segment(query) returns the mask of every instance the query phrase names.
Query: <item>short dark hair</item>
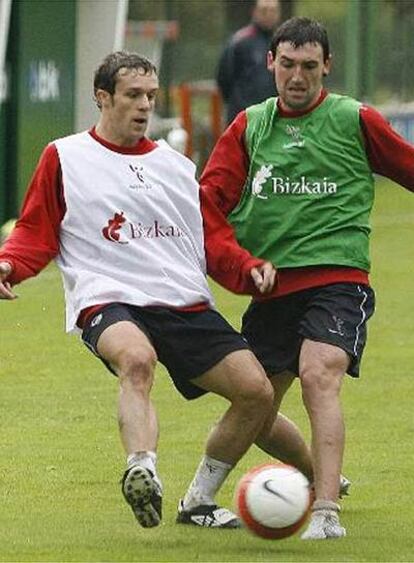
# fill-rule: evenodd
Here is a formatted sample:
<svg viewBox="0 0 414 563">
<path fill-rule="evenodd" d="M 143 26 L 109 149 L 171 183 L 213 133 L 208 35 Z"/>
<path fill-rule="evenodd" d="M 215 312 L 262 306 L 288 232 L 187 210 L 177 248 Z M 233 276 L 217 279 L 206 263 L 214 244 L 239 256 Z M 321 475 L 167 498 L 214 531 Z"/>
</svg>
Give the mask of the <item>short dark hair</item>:
<svg viewBox="0 0 414 563">
<path fill-rule="evenodd" d="M 136 53 L 132 53 L 125 51 L 118 51 L 107 55 L 95 72 L 94 77 L 94 93 L 95 97 L 98 89 L 104 90 L 113 95 L 115 92 L 118 71 L 122 68 L 133 69 L 142 69 L 145 74 L 157 74 L 157 70 L 154 64 L 147 58 Z"/>
<path fill-rule="evenodd" d="M 295 48 L 300 47 L 307 43 L 311 43 L 320 44 L 322 48 L 324 61 L 328 59 L 330 55 L 330 49 L 327 31 L 322 24 L 315 20 L 303 17 L 293 17 L 283 23 L 275 32 L 270 45 L 270 49 L 274 57 L 276 56 L 276 51 L 279 44 L 285 42 L 290 42 Z"/>
</svg>

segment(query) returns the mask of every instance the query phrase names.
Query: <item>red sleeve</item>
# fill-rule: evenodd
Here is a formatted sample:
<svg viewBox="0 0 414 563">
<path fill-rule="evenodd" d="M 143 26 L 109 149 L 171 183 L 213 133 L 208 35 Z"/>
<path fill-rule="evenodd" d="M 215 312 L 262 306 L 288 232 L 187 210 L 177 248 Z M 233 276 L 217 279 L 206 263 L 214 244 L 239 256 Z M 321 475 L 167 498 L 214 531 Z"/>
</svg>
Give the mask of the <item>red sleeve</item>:
<svg viewBox="0 0 414 563">
<path fill-rule="evenodd" d="M 218 208 L 227 216 L 236 206 L 239 202 L 248 171 L 249 165 L 249 161 L 244 142 L 244 135 L 247 124 L 246 112 L 242 111 L 221 136 L 216 145 L 207 163 L 200 180 L 201 188 L 204 191 L 208 191 Z"/>
<path fill-rule="evenodd" d="M 13 285 L 37 274 L 59 253 L 59 236 L 60 224 L 66 211 L 63 194 L 60 163 L 56 148 L 52 143 L 45 148 L 35 171 L 24 200 L 21 213 L 14 229 L 0 250 L 0 260 L 8 261 L 12 266 L 12 272 L 8 279 Z"/>
<path fill-rule="evenodd" d="M 405 187 L 410 191 L 414 191 L 414 146 L 409 143 L 397 133 L 380 113 L 371 107 L 361 106 L 360 119 L 365 141 L 367 154 L 372 170 L 376 173 L 386 177 Z"/>
<path fill-rule="evenodd" d="M 201 201 L 204 225 L 206 255 L 208 272 L 211 277 L 226 288 L 236 293 L 245 293 L 252 294 L 256 293 L 255 287 L 250 275 L 250 270 L 254 267 L 260 266 L 264 261 L 254 257 L 237 243 L 234 231 L 227 219 L 228 214 L 235 208 L 239 201 L 246 179 L 249 163 L 243 140 L 247 122 L 245 112 L 241 112 L 223 134 L 217 143 L 208 161 L 200 180 L 201 188 Z"/>
</svg>

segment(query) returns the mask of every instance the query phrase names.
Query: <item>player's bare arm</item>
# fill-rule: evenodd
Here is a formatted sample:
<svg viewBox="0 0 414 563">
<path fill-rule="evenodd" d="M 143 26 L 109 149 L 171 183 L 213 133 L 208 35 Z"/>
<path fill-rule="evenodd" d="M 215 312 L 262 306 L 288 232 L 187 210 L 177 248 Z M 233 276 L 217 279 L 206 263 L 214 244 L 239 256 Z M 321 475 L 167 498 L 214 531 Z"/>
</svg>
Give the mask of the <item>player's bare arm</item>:
<svg viewBox="0 0 414 563">
<path fill-rule="evenodd" d="M 11 288 L 11 284 L 6 281 L 12 270 L 11 265 L 7 262 L 0 262 L 0 299 L 7 299 L 11 300 L 17 297 L 13 292 Z"/>
<path fill-rule="evenodd" d="M 271 292 L 275 284 L 277 272 L 272 263 L 266 261 L 264 264 L 258 267 L 252 268 L 250 272 L 252 278 L 258 290 L 263 294 Z"/>
</svg>

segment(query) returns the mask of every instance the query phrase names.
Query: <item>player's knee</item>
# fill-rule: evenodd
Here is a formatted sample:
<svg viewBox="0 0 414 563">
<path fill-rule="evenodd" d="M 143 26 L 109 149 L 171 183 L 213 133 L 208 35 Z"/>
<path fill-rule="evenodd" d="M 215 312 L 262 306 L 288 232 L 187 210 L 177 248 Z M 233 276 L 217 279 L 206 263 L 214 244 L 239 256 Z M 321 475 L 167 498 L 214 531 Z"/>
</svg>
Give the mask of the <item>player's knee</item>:
<svg viewBox="0 0 414 563">
<path fill-rule="evenodd" d="M 155 366 L 157 361 L 157 358 L 154 350 L 148 347 L 135 350 L 128 350 L 124 351 L 120 358 L 118 368 L 118 374 L 122 384 L 127 383 L 136 387 L 147 387 L 152 385 Z"/>
<path fill-rule="evenodd" d="M 336 395 L 340 391 L 341 375 L 337 370 L 324 365 L 315 365 L 309 364 L 301 370 L 300 377 L 302 392 L 305 397 L 311 398 L 315 396 L 320 398 L 324 396 Z"/>
<path fill-rule="evenodd" d="M 319 343 L 312 345 L 312 348 L 305 343 L 302 350 L 299 373 L 303 393 L 307 396 L 316 395 L 320 397 L 334 395 L 339 392 L 343 376 L 347 369 L 349 362 L 349 358 L 345 351 L 333 346 L 323 345 Z"/>
<path fill-rule="evenodd" d="M 237 398 L 238 402 L 242 404 L 245 409 L 262 413 L 263 418 L 268 416 L 273 406 L 273 399 L 274 397 L 273 388 L 269 381 L 265 375 L 258 374 L 257 377 L 253 377 L 240 386 Z"/>
</svg>

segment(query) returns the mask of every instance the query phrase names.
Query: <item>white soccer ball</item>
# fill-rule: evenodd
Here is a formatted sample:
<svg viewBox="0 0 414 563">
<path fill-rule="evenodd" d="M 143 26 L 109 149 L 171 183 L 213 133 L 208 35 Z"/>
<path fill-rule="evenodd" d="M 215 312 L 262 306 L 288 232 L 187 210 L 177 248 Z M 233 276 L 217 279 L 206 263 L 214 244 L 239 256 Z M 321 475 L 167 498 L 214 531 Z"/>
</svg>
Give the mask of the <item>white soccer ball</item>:
<svg viewBox="0 0 414 563">
<path fill-rule="evenodd" d="M 281 539 L 296 533 L 305 522 L 310 512 L 311 498 L 309 483 L 306 477 L 294 467 L 285 464 L 271 463 L 253 468 L 243 476 L 236 489 L 235 499 L 239 516 L 246 527 L 255 534 L 267 539 Z"/>
</svg>

